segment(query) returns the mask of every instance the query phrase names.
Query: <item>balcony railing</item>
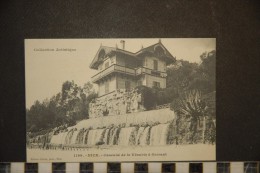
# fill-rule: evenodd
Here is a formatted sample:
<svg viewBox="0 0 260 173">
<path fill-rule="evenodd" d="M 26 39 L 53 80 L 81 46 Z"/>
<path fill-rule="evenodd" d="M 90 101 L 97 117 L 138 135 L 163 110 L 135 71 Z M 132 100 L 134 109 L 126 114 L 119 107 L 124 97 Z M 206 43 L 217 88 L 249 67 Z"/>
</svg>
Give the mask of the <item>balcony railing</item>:
<svg viewBox="0 0 260 173">
<path fill-rule="evenodd" d="M 113 72 L 115 72 L 127 74 L 135 76 L 135 69 L 132 69 L 127 67 L 114 64 L 102 71 L 92 77 L 92 81 L 95 82 L 102 78 L 103 77 Z"/>
<path fill-rule="evenodd" d="M 136 76 L 143 74 L 143 73 L 152 75 L 156 76 L 165 77 L 167 76 L 167 73 L 165 72 L 163 72 L 147 68 L 143 67 L 140 67 L 136 69 Z"/>
<path fill-rule="evenodd" d="M 143 67 L 140 67 L 136 69 L 129 68 L 124 66 L 119 66 L 121 65 L 114 64 L 100 72 L 92 77 L 92 81 L 95 82 L 113 72 L 116 72 L 130 75 L 135 76 L 137 76 L 143 74 L 148 74 L 156 76 L 165 77 L 167 76 L 166 72 L 157 71 L 155 70 Z"/>
</svg>

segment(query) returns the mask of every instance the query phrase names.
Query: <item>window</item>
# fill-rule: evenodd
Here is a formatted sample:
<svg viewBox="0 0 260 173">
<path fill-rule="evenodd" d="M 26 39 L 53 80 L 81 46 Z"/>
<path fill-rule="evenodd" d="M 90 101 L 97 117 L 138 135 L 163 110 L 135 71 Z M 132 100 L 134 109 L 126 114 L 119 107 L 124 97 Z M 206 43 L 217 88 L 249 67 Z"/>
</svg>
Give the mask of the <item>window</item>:
<svg viewBox="0 0 260 173">
<path fill-rule="evenodd" d="M 125 81 L 125 89 L 128 91 L 130 91 L 131 87 L 131 85 L 130 81 Z"/>
<path fill-rule="evenodd" d="M 217 173 L 230 173 L 230 163 L 217 163 Z"/>
<path fill-rule="evenodd" d="M 258 164 L 255 162 L 248 162 L 244 163 L 244 173 L 258 173 Z"/>
<path fill-rule="evenodd" d="M 109 62 L 106 62 L 105 65 L 105 69 L 109 67 Z"/>
<path fill-rule="evenodd" d="M 154 64 L 154 70 L 158 70 L 158 61 L 157 60 L 153 60 Z"/>
<path fill-rule="evenodd" d="M 105 83 L 105 94 L 109 93 L 109 82 L 107 80 Z"/>
<path fill-rule="evenodd" d="M 158 82 L 154 81 L 153 83 L 153 87 L 160 88 L 160 82 Z"/>
<path fill-rule="evenodd" d="M 142 81 L 140 80 L 138 81 L 137 82 L 137 86 L 141 86 L 142 85 Z"/>
</svg>

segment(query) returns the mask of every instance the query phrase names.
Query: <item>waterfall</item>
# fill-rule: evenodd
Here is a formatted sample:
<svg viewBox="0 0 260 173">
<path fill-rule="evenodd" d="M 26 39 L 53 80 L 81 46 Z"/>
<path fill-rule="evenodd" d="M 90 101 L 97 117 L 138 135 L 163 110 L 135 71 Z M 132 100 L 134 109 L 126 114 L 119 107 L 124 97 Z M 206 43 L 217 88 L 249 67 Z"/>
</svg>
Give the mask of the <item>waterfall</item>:
<svg viewBox="0 0 260 173">
<path fill-rule="evenodd" d="M 55 144 L 57 144 L 59 136 L 59 134 L 57 135 L 53 135 L 52 139 L 51 139 L 50 143 Z"/>
<path fill-rule="evenodd" d="M 55 144 L 84 144 L 89 146 L 100 145 L 118 145 L 122 146 L 137 145 L 142 145 L 140 146 L 149 145 L 164 145 L 169 144 L 167 140 L 169 135 L 170 123 L 160 124 L 154 126 L 140 127 L 139 128 L 135 127 L 127 127 L 123 128 L 115 127 L 100 129 L 85 130 L 84 128 L 79 130 L 73 129 L 67 132 L 61 132 L 56 135 L 52 135 L 50 143 Z"/>
<path fill-rule="evenodd" d="M 83 137 L 84 135 L 83 142 L 85 144 L 87 144 L 88 135 L 90 130 L 87 130 L 85 131 Z"/>
<path fill-rule="evenodd" d="M 118 145 L 124 146 L 128 146 L 132 140 L 130 140 L 130 138 L 132 134 L 137 129 L 134 127 L 129 127 L 125 128 L 122 128 L 119 134 Z"/>
<path fill-rule="evenodd" d="M 52 137 L 50 143 L 55 144 L 62 144 L 62 137 L 63 137 L 65 133 L 63 132 L 58 133 L 60 134 L 54 135 Z"/>
<path fill-rule="evenodd" d="M 76 144 L 83 144 L 84 132 L 85 132 L 84 128 L 80 130 L 77 136 L 76 140 Z"/>
<path fill-rule="evenodd" d="M 105 129 L 96 129 L 94 130 L 90 130 L 88 135 L 87 144 L 87 145 L 91 146 L 96 145 L 100 142 L 103 142 L 103 138 L 102 133 L 103 133 Z"/>
<path fill-rule="evenodd" d="M 74 131 L 74 129 L 73 129 L 71 130 L 67 133 L 67 134 L 65 138 L 65 143 L 63 144 L 71 144 L 71 139 L 73 135 Z"/>
<path fill-rule="evenodd" d="M 140 134 L 139 140 L 139 144 L 142 145 L 148 145 L 151 143 L 149 142 L 150 136 L 150 131 L 151 127 L 149 126 L 147 126 L 147 128 L 146 126 L 143 132 L 143 133 Z"/>
<path fill-rule="evenodd" d="M 138 145 L 140 144 L 140 138 L 142 135 L 145 129 L 145 127 L 139 127 L 135 140 L 135 144 Z"/>
<path fill-rule="evenodd" d="M 39 137 L 39 141 L 45 141 L 45 137 L 51 144 L 60 144 L 64 145 L 77 144 L 88 146 L 103 145 L 118 145 L 122 146 L 137 145 L 143 146 L 150 145 L 165 145 L 170 144 L 169 139 L 171 140 L 173 135 L 174 125 L 170 125 L 170 123 L 175 117 L 174 112 L 168 109 L 159 110 L 155 110 L 116 116 L 103 117 L 90 119 L 81 121 L 76 125 L 68 128 L 62 132 L 55 135 L 53 134 L 58 131 L 54 131 L 45 136 Z M 160 116 L 159 114 L 162 110 L 165 116 Z"/>
<path fill-rule="evenodd" d="M 109 128 L 105 130 L 105 132 L 103 141 L 105 145 L 108 145 L 109 141 L 108 142 L 109 138 L 109 133 L 111 129 L 112 128 Z"/>
<path fill-rule="evenodd" d="M 165 124 L 161 124 L 154 126 L 151 128 L 150 137 L 150 145 L 165 145 L 167 144 L 167 140 L 169 129 L 169 123 Z"/>
<path fill-rule="evenodd" d="M 118 127 L 110 129 L 109 133 L 108 134 L 108 145 L 117 145 L 118 143 L 118 138 L 121 128 L 116 128 Z"/>
<path fill-rule="evenodd" d="M 61 142 L 60 140 L 61 144 L 65 144 L 65 141 L 67 134 L 68 136 L 68 132 L 63 132 L 61 139 Z"/>
<path fill-rule="evenodd" d="M 71 138 L 70 144 L 76 144 L 76 141 L 79 131 L 74 131 L 74 132 Z"/>
</svg>

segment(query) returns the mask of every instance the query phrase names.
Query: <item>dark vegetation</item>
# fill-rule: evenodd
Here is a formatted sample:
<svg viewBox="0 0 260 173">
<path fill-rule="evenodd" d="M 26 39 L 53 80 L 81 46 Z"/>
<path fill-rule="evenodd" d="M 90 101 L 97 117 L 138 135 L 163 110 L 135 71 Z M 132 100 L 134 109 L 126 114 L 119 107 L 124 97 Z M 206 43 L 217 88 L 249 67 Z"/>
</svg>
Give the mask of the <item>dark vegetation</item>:
<svg viewBox="0 0 260 173">
<path fill-rule="evenodd" d="M 58 126 L 67 125 L 74 125 L 77 121 L 88 118 L 88 106 L 92 99 L 98 97 L 93 88 L 92 84 L 88 82 L 82 87 L 79 86 L 72 81 L 67 81 L 63 83 L 61 92 L 60 92 L 49 99 L 47 99 L 42 102 L 36 101 L 30 108 L 26 110 L 27 121 L 26 126 L 28 132 L 40 132 L 44 133 L 46 130 L 51 129 Z"/>
</svg>

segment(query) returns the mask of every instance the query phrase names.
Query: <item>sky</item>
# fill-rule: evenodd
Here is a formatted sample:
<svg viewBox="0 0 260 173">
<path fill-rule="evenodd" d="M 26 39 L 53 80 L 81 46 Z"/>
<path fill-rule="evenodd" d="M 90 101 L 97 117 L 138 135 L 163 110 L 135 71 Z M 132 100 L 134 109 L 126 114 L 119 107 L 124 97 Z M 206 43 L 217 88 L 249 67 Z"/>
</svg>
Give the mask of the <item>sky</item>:
<svg viewBox="0 0 260 173">
<path fill-rule="evenodd" d="M 89 68 L 90 64 L 97 52 L 101 44 L 104 46 L 115 47 L 116 45 L 121 48 L 120 40 L 125 40 L 125 50 L 132 52 L 136 52 L 140 50 L 142 46 L 147 47 L 158 42 L 160 39 L 128 39 L 121 38 L 117 39 L 25 39 L 25 66 L 26 100 L 26 108 L 29 108 L 37 100 L 42 101 L 47 98 L 49 98 L 61 91 L 62 83 L 68 80 L 72 81 L 81 86 L 91 80 L 91 77 L 98 72 Z M 199 63 L 201 54 L 206 51 L 216 50 L 216 38 L 181 38 L 163 39 L 162 37 L 161 42 L 167 49 L 177 60 L 181 59 Z M 68 48 L 76 50 L 74 51 L 56 51 L 57 48 L 60 49 Z M 47 51 L 39 51 L 39 49 L 44 49 Z M 45 49 L 52 49 L 55 51 L 49 51 Z"/>
</svg>

